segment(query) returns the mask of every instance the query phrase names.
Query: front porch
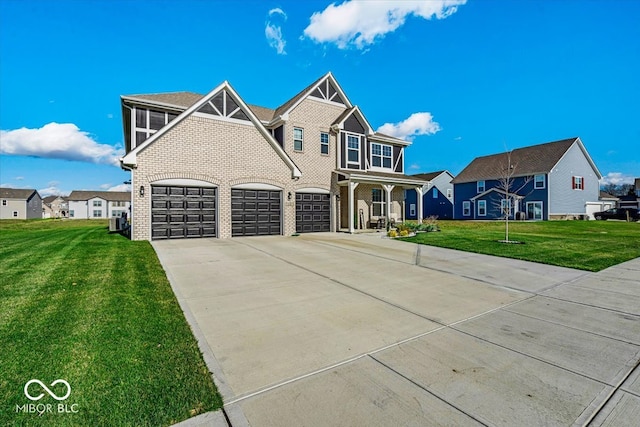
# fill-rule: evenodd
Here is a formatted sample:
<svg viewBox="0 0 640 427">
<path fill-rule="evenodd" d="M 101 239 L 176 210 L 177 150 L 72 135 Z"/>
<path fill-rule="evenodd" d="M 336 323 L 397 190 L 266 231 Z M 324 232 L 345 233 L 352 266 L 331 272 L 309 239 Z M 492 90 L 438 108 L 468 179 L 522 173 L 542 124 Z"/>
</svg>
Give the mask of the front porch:
<svg viewBox="0 0 640 427">
<path fill-rule="evenodd" d="M 337 209 L 337 230 L 352 233 L 386 230 L 388 223 L 397 223 L 405 221 L 405 189 L 414 189 L 418 194 L 418 215 L 422 215 L 422 192 L 425 181 L 399 174 L 367 172 L 336 172 L 336 183 L 339 187 Z"/>
</svg>

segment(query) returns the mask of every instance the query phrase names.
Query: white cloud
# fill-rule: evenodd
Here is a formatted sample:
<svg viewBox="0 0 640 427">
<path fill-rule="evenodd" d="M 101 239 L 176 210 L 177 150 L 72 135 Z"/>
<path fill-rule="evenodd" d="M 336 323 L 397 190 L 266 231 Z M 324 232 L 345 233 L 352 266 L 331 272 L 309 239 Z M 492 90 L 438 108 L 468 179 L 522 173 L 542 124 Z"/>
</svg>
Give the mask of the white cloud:
<svg viewBox="0 0 640 427">
<path fill-rule="evenodd" d="M 33 129 L 25 128 L 6 131 L 0 129 L 0 139 L 2 143 L 0 147 L 0 154 L 18 155 L 88 162 L 100 164 L 119 165 L 119 159 L 124 153 L 122 149 L 106 144 L 100 144 L 90 137 L 88 133 L 80 130 L 75 124 L 69 123 L 60 124 L 53 122 L 38 128 Z"/>
<path fill-rule="evenodd" d="M 68 192 L 64 192 L 57 187 L 57 185 L 53 185 L 42 189 L 38 189 L 38 193 L 39 193 L 41 197 L 46 197 L 52 195 L 65 195 L 69 194 Z"/>
<path fill-rule="evenodd" d="M 265 35 L 270 46 L 276 49 L 277 53 L 281 55 L 286 55 L 285 46 L 286 42 L 283 36 L 281 24 L 287 19 L 287 16 L 283 10 L 279 8 L 273 8 L 268 13 L 268 17 L 265 28 Z"/>
<path fill-rule="evenodd" d="M 120 184 L 113 186 L 108 186 L 105 191 L 111 191 L 130 192 L 131 190 L 131 184 L 126 184 L 122 183 L 124 184 Z"/>
<path fill-rule="evenodd" d="M 440 19 L 445 19 L 457 11 L 458 6 L 466 4 L 466 0 L 409 0 L 405 1 L 385 0 L 374 1 L 354 0 L 347 0 L 337 6 L 334 2 L 321 12 L 316 12 L 311 16 L 309 25 L 304 31 L 304 35 L 318 43 L 335 43 L 341 50 L 353 46 L 362 49 L 403 25 L 407 17 L 412 15 L 429 20 L 433 18 Z"/>
<path fill-rule="evenodd" d="M 386 123 L 378 128 L 378 132 L 384 134 L 411 141 L 417 136 L 422 135 L 431 135 L 441 130 L 440 125 L 433 120 L 433 116 L 428 112 L 420 112 L 414 113 L 404 121 L 397 123 Z"/>
<path fill-rule="evenodd" d="M 626 175 L 622 173 L 618 172 L 610 172 L 600 180 L 601 185 L 606 185 L 611 184 L 616 185 L 629 184 L 633 184 L 635 177 L 630 175 Z"/>
<path fill-rule="evenodd" d="M 18 176 L 14 178 L 16 181 L 24 180 L 24 177 L 22 176 Z"/>
<path fill-rule="evenodd" d="M 454 141 L 458 141 L 462 140 L 462 137 L 460 136 L 457 137 L 456 138 L 455 136 Z"/>
</svg>

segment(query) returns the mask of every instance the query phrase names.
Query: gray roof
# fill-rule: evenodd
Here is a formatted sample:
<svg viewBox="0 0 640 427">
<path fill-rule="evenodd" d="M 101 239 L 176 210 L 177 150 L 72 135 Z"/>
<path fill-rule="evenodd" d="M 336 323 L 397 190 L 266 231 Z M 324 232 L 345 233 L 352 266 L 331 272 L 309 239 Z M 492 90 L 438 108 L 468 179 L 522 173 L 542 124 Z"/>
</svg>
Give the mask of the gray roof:
<svg viewBox="0 0 640 427">
<path fill-rule="evenodd" d="M 512 150 L 510 160 L 507 152 L 476 158 L 461 172 L 453 179 L 452 183 L 459 183 L 472 182 L 480 180 L 498 179 L 504 175 L 510 161 L 514 171 L 513 176 L 523 176 L 550 172 L 567 151 L 578 139 L 578 137 L 571 138 L 517 149 Z"/>
<path fill-rule="evenodd" d="M 600 190 L 599 195 L 599 199 L 602 200 L 610 199 L 611 200 L 619 200 L 619 198 L 618 197 L 604 191 Z"/>
<path fill-rule="evenodd" d="M 447 172 L 444 170 L 439 171 L 426 173 L 424 173 L 417 174 L 411 175 L 416 178 L 421 179 L 428 181 L 431 181 L 441 174 Z"/>
<path fill-rule="evenodd" d="M 182 91 L 184 92 L 174 92 L 149 94 L 126 95 L 123 97 L 136 99 L 142 101 L 149 101 L 149 102 L 165 104 L 181 108 L 186 109 L 202 98 L 203 95 L 192 92 Z"/>
<path fill-rule="evenodd" d="M 150 94 L 125 95 L 122 97 L 137 100 L 163 104 L 185 110 L 201 99 L 204 95 L 192 92 L 182 91 L 184 92 L 175 92 Z M 255 105 L 247 104 L 260 121 L 270 121 L 273 117 L 275 110 Z"/>
<path fill-rule="evenodd" d="M 101 198 L 108 201 L 131 201 L 131 192 L 103 191 L 82 191 L 74 190 L 67 198 L 67 200 L 72 201 L 85 201 L 94 198 Z"/>
<path fill-rule="evenodd" d="M 0 198 L 11 199 L 22 199 L 27 200 L 31 198 L 37 191 L 34 189 L 17 189 L 2 187 L 0 190 Z"/>
</svg>

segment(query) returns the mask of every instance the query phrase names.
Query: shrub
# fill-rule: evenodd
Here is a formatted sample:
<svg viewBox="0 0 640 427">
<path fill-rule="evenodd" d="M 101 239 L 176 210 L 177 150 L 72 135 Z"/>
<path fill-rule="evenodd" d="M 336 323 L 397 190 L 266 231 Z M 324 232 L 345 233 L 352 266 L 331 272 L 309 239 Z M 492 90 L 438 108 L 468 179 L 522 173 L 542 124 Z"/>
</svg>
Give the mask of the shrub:
<svg viewBox="0 0 640 427">
<path fill-rule="evenodd" d="M 401 237 L 405 237 L 409 235 L 409 231 L 408 229 L 405 229 L 401 230 L 399 234 Z"/>
<path fill-rule="evenodd" d="M 395 230 L 392 230 L 388 231 L 388 237 L 392 237 L 393 238 L 398 236 L 398 232 Z"/>
</svg>

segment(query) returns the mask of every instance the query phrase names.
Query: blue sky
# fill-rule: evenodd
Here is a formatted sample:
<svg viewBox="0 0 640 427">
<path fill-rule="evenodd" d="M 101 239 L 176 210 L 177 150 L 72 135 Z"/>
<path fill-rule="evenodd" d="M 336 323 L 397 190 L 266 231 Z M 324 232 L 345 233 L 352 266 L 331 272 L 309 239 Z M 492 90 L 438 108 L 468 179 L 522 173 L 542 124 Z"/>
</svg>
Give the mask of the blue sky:
<svg viewBox="0 0 640 427">
<path fill-rule="evenodd" d="M 331 70 L 352 102 L 358 105 L 374 128 L 414 140 L 407 152 L 408 174 L 446 169 L 456 175 L 475 157 L 579 135 L 608 183 L 631 182 L 640 172 L 640 0 L 521 0 L 343 1 L 266 1 L 112 0 L 62 1 L 0 0 L 0 186 L 37 189 L 44 195 L 80 189 L 120 189 L 130 175 L 117 166 L 123 142 L 119 95 L 179 91 L 206 93 L 226 79 L 247 102 L 274 109 L 326 72 Z"/>
</svg>

